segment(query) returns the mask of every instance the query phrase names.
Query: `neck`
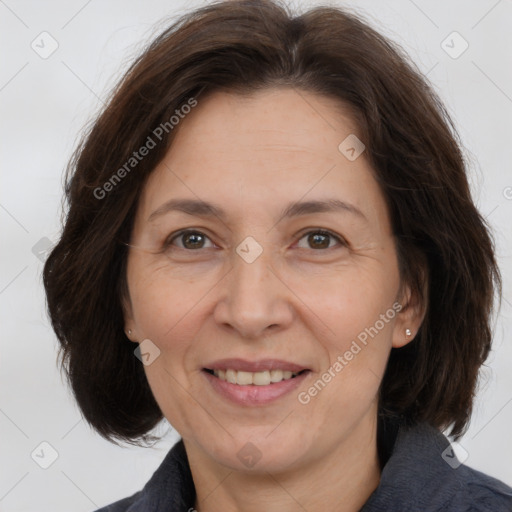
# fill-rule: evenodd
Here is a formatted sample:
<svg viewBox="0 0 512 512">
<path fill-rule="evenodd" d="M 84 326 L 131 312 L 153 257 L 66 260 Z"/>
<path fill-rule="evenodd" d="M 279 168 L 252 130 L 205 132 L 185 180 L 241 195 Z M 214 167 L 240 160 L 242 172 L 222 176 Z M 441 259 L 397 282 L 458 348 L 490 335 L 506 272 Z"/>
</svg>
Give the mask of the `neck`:
<svg viewBox="0 0 512 512">
<path fill-rule="evenodd" d="M 197 495 L 195 506 L 196 512 L 262 512 L 295 512 L 302 509 L 311 512 L 330 510 L 342 512 L 358 512 L 379 484 L 380 470 L 377 449 L 376 422 L 374 418 L 365 418 L 338 444 L 327 454 L 292 470 L 275 473 L 263 471 L 256 474 L 236 471 L 221 465 L 212 460 L 194 446 L 185 442 Z"/>
</svg>

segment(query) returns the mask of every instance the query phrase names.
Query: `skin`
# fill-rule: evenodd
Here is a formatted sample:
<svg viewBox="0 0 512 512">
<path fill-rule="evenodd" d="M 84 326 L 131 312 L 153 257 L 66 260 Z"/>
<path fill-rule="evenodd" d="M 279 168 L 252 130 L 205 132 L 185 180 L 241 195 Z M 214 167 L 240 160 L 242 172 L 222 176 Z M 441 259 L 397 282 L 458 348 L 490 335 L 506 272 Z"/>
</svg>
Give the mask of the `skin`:
<svg viewBox="0 0 512 512">
<path fill-rule="evenodd" d="M 132 235 L 127 272 L 129 299 L 125 305 L 125 326 L 133 342 L 150 339 L 161 353 L 144 371 L 163 414 L 184 439 L 196 488 L 198 511 L 288 511 L 359 510 L 378 485 L 380 475 L 376 442 L 377 395 L 391 348 L 402 346 L 414 338 L 423 318 L 406 285 L 401 283 L 389 216 L 383 196 L 364 154 L 350 162 L 338 149 L 338 145 L 358 128 L 342 105 L 332 99 L 287 88 L 263 90 L 247 98 L 221 91 L 198 99 L 198 105 L 181 121 L 173 145 L 149 178 L 141 194 Z M 202 371 L 208 362 L 230 356 L 251 360 L 274 358 L 295 362 L 311 370 L 299 389 L 265 406 L 236 405 L 216 393 Z M 351 346 L 352 341 L 398 301 L 402 308 L 307 405 L 299 402 L 297 394 L 310 388 Z M 336 197 L 359 208 L 367 220 L 346 211 L 314 213 L 288 219 L 279 217 L 283 208 L 290 203 Z M 152 212 L 172 198 L 202 199 L 223 206 L 227 218 L 192 216 L 175 210 L 147 221 Z M 234 249 L 249 235 L 264 249 L 255 262 L 247 263 Z M 236 455 L 250 441 L 262 456 L 253 467 L 247 467 Z M 202 232 L 198 248 L 182 235 L 163 248 L 166 238 L 186 227 Z M 341 238 L 325 237 L 326 247 L 307 236 L 322 228 Z"/>
</svg>

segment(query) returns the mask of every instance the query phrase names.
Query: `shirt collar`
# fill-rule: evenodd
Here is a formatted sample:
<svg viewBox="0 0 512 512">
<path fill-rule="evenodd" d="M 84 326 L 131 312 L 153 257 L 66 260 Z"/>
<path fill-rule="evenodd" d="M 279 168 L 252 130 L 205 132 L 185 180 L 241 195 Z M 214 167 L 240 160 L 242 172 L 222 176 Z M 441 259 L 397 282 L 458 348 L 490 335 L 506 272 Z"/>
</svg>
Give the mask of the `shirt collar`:
<svg viewBox="0 0 512 512">
<path fill-rule="evenodd" d="M 436 505 L 438 501 L 440 509 L 449 497 L 446 493 L 452 493 L 461 485 L 457 485 L 458 475 L 443 459 L 442 454 L 449 446 L 449 441 L 440 431 L 424 423 L 411 427 L 387 421 L 379 424 L 379 454 L 383 467 L 379 484 L 367 501 L 360 512 L 376 512 L 394 510 L 437 510 Z M 184 444 L 181 438 L 173 447 L 138 496 L 134 510 L 151 510 L 157 512 L 179 511 L 186 512 L 194 508 L 196 493 Z M 440 492 L 440 485 L 444 485 L 447 492 Z M 383 431 L 384 426 L 388 431 Z"/>
</svg>

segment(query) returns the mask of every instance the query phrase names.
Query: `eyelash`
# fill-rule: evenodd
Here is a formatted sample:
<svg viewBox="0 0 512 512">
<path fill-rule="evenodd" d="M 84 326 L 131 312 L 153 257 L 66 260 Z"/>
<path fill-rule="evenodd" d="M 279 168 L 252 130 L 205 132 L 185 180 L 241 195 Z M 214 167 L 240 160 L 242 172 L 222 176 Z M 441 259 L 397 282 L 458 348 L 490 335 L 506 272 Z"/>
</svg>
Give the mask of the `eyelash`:
<svg viewBox="0 0 512 512">
<path fill-rule="evenodd" d="M 209 237 L 201 231 L 193 229 L 186 229 L 170 235 L 165 241 L 163 247 L 164 250 L 168 249 L 172 244 L 175 240 L 188 234 L 195 234 L 203 236 L 211 241 Z M 340 246 L 346 247 L 347 245 L 344 239 L 337 235 L 327 230 L 321 229 L 314 229 L 304 233 L 300 236 L 299 241 L 305 237 L 312 234 L 318 234 L 326 236 L 333 238 L 338 242 Z M 189 249 L 182 247 L 176 247 L 178 249 L 189 252 L 198 252 L 204 248 L 194 249 Z M 320 252 L 336 248 L 334 247 L 328 247 L 325 249 L 310 249 L 316 252 Z"/>
</svg>

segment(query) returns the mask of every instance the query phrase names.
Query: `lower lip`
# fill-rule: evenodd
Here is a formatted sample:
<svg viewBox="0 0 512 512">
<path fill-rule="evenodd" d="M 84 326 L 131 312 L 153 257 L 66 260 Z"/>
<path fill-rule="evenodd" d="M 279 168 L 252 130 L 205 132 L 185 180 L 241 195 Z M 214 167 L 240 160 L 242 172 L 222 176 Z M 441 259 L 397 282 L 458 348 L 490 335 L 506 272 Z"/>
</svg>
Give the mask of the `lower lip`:
<svg viewBox="0 0 512 512">
<path fill-rule="evenodd" d="M 304 380 L 309 375 L 310 371 L 305 371 L 296 377 L 292 378 L 268 385 L 256 386 L 258 385 L 240 385 L 234 384 L 224 381 L 204 370 L 203 372 L 215 391 L 224 397 L 239 405 L 264 405 L 273 402 L 296 389 Z"/>
</svg>

